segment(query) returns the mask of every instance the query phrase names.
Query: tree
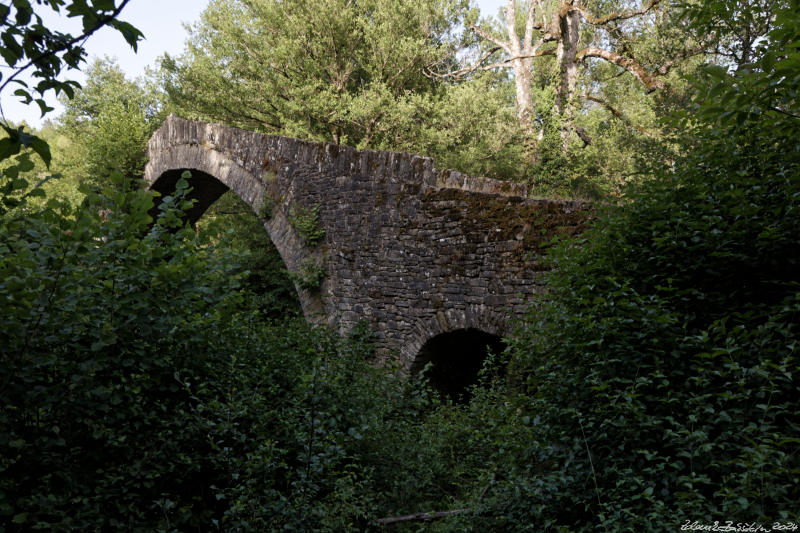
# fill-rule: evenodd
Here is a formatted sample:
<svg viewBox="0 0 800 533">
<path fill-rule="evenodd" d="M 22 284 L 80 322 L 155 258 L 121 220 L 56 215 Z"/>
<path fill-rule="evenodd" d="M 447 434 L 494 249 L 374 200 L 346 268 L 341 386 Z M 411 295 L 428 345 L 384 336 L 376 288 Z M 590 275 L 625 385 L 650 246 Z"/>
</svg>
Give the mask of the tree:
<svg viewBox="0 0 800 533">
<path fill-rule="evenodd" d="M 144 79 L 128 80 L 115 62 L 107 58 L 97 60 L 88 67 L 85 85 L 76 91 L 73 98 L 63 100 L 65 111 L 58 119 L 58 131 L 69 139 L 69 145 L 60 149 L 55 155 L 65 176 L 79 182 L 91 179 L 96 180 L 118 170 L 130 180 L 136 181 L 142 177 L 146 160 L 147 141 L 166 116 L 162 95 Z"/>
<path fill-rule="evenodd" d="M 514 524 L 547 524 L 555 530 L 584 531 L 595 530 L 636 531 L 662 529 L 665 523 L 706 522 L 745 519 L 763 523 L 797 520 L 798 485 L 791 480 L 797 470 L 800 427 L 796 420 L 800 390 L 798 377 L 800 292 L 796 277 L 800 262 L 800 112 L 797 38 L 800 34 L 800 1 L 776 11 L 774 24 L 749 68 L 738 70 L 706 65 L 692 89 L 693 105 L 674 125 L 681 153 L 671 161 L 652 161 L 657 179 L 642 184 L 626 205 L 606 208 L 580 242 L 567 244 L 553 253 L 554 263 L 548 282 L 552 290 L 549 303 L 533 311 L 514 342 L 514 364 L 523 369 L 516 377 L 528 394 L 519 404 L 536 412 L 537 436 L 513 461 L 500 456 L 497 463 L 518 465 L 491 502 L 481 509 L 487 517 L 482 529 L 515 529 Z M 689 22 L 702 25 L 708 13 Z M 740 1 L 736 10 L 754 9 Z"/>
<path fill-rule="evenodd" d="M 528 135 L 532 156 L 536 157 L 537 147 L 551 125 L 560 131 L 562 152 L 569 152 L 570 135 L 574 132 L 587 145 L 593 141 L 575 122 L 576 108 L 587 102 L 603 106 L 616 117 L 625 119 L 625 115 L 595 91 L 605 83 L 590 74 L 596 69 L 595 60 L 606 62 L 617 70 L 610 78 L 626 72 L 648 93 L 666 88 L 664 79 L 679 59 L 692 53 L 684 44 L 679 47 L 676 40 L 659 39 L 659 28 L 670 15 L 670 8 L 659 0 L 649 0 L 638 7 L 629 6 L 629 2 L 601 2 L 596 5 L 585 5 L 581 0 L 532 0 L 527 3 L 509 0 L 504 10 L 502 31 L 494 32 L 479 24 L 470 24 L 471 29 L 488 43 L 486 51 L 476 61 L 462 68 L 438 75 L 456 78 L 464 77 L 476 71 L 503 68 L 511 69 L 515 79 L 517 119 Z M 539 110 L 530 91 L 536 87 L 551 87 L 552 119 Z M 646 49 L 646 38 L 655 39 L 662 48 L 655 56 Z"/>
<path fill-rule="evenodd" d="M 51 110 L 42 97 L 49 91 L 66 94 L 70 98 L 79 85 L 76 81 L 59 79 L 63 70 L 77 69 L 85 59 L 84 43 L 91 35 L 104 26 L 110 26 L 117 30 L 135 50 L 138 42 L 143 36 L 139 30 L 117 18 L 130 0 L 93 2 L 91 6 L 83 0 L 48 0 L 47 5 L 59 14 L 64 7 L 69 17 L 80 17 L 83 23 L 83 32 L 75 36 L 55 31 L 43 25 L 40 13 L 43 2 L 38 0 L 34 6 L 29 0 L 16 0 L 10 5 L 0 5 L 0 39 L 3 43 L 0 54 L 10 72 L 4 79 L 0 75 L 0 96 L 14 85 L 18 88 L 12 93 L 27 103 L 35 102 L 39 107 L 43 116 Z M 47 144 L 40 139 L 25 132 L 23 128 L 12 128 L 5 118 L 0 106 L 1 124 L 8 137 L 0 141 L 0 161 L 19 152 L 24 147 L 31 147 L 49 164 L 50 156 Z M 32 72 L 32 77 L 39 80 L 32 89 L 20 76 L 27 71 Z"/>
<path fill-rule="evenodd" d="M 167 89 L 181 109 L 193 116 L 223 121 L 231 125 L 267 132 L 365 147 L 381 146 L 405 117 L 396 115 L 420 108 L 411 101 L 413 95 L 430 94 L 437 85 L 423 74 L 423 69 L 450 57 L 458 43 L 458 22 L 467 12 L 468 0 L 416 0 L 405 2 L 370 0 L 355 2 L 344 0 L 303 0 L 295 2 L 280 2 L 273 0 L 237 0 L 233 2 L 214 0 L 203 14 L 201 23 L 193 28 L 187 54 L 179 60 L 165 59 Z"/>
<path fill-rule="evenodd" d="M 709 0 L 698 4 L 690 4 L 686 6 L 692 22 L 687 29 L 696 36 L 705 35 L 704 40 L 708 43 L 707 50 L 714 55 L 717 61 L 728 65 L 737 70 L 745 68 L 759 59 L 761 46 L 769 33 L 772 30 L 777 10 L 785 9 L 791 4 L 786 0 L 754 0 L 744 6 L 739 2 L 720 0 Z"/>
</svg>

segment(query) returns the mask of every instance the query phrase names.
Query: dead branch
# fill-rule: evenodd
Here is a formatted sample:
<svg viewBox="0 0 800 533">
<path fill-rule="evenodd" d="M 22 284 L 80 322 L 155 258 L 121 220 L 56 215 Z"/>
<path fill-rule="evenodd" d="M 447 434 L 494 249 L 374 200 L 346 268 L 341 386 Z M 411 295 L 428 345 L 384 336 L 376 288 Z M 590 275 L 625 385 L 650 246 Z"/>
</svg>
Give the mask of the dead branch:
<svg viewBox="0 0 800 533">
<path fill-rule="evenodd" d="M 576 126 L 572 126 L 573 131 L 574 131 L 584 144 L 582 148 L 586 148 L 592 144 L 592 138 L 584 128 Z"/>
<path fill-rule="evenodd" d="M 438 78 L 449 78 L 447 77 L 457 78 L 462 77 L 480 68 L 483 62 L 496 52 L 502 48 L 498 46 L 492 48 L 484 54 L 476 61 L 472 65 L 453 71 L 443 74 L 436 73 L 429 69 L 426 69 L 430 76 Z"/>
<path fill-rule="evenodd" d="M 431 71 L 426 72 L 428 76 L 442 79 L 447 78 L 451 78 L 458 79 L 476 71 L 487 71 L 496 68 L 512 68 L 512 62 L 516 59 L 522 59 L 540 57 L 550 55 L 555 55 L 555 50 L 540 50 L 530 54 L 516 55 L 488 65 L 481 64 L 487 57 L 500 49 L 496 47 L 486 54 L 475 63 L 467 67 L 454 71 L 443 74 L 439 74 Z"/>
<path fill-rule="evenodd" d="M 395 517 L 388 517 L 377 520 L 377 524 L 384 526 L 400 523 L 420 521 L 427 521 L 434 520 L 454 515 L 468 513 L 472 511 L 469 509 L 456 509 L 458 510 L 453 510 L 437 512 L 419 513 Z"/>
</svg>

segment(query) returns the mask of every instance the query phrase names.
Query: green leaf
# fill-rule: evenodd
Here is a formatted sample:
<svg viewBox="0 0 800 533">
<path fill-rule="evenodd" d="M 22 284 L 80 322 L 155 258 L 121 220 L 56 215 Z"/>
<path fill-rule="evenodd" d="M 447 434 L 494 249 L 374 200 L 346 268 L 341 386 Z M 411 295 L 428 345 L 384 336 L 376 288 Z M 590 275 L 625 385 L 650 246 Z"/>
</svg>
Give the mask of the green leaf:
<svg viewBox="0 0 800 533">
<path fill-rule="evenodd" d="M 16 17 L 16 26 L 24 27 L 28 25 L 33 14 L 33 10 L 30 4 L 27 0 L 14 0 L 14 6 L 17 10 Z"/>
<path fill-rule="evenodd" d="M 115 4 L 114 0 L 92 0 L 92 4 L 94 9 L 98 10 L 107 11 L 111 11 L 115 9 Z"/>
<path fill-rule="evenodd" d="M 701 69 L 712 78 L 716 80 L 721 81 L 727 78 L 728 73 L 727 68 L 717 65 L 706 65 Z"/>
<path fill-rule="evenodd" d="M 128 44 L 132 47 L 134 51 L 137 51 L 139 41 L 145 38 L 142 32 L 127 22 L 117 20 L 113 20 L 110 25 L 120 32 Z"/>
<path fill-rule="evenodd" d="M 0 140 L 0 161 L 3 161 L 19 152 L 22 146 L 18 140 L 14 140 L 10 138 L 4 138 Z"/>
<path fill-rule="evenodd" d="M 20 157 L 21 160 L 19 161 L 18 166 L 20 172 L 27 172 L 34 169 L 35 165 L 26 154 Z"/>
<path fill-rule="evenodd" d="M 41 158 L 47 167 L 49 168 L 52 159 L 50 148 L 47 142 L 42 139 L 35 137 L 31 142 L 31 147 Z"/>
<path fill-rule="evenodd" d="M 0 38 L 5 46 L 0 48 L 0 53 L 8 65 L 8 66 L 13 68 L 16 64 L 24 55 L 24 51 L 11 34 L 4 32 Z"/>
<path fill-rule="evenodd" d="M 13 94 L 20 97 L 23 101 L 23 103 L 28 104 L 32 101 L 32 98 L 28 91 L 24 89 L 18 89 L 13 92 Z"/>
<path fill-rule="evenodd" d="M 49 112 L 55 109 L 49 106 L 48 106 L 44 99 L 35 99 L 36 104 L 39 106 L 41 113 L 41 117 L 43 117 Z"/>
</svg>

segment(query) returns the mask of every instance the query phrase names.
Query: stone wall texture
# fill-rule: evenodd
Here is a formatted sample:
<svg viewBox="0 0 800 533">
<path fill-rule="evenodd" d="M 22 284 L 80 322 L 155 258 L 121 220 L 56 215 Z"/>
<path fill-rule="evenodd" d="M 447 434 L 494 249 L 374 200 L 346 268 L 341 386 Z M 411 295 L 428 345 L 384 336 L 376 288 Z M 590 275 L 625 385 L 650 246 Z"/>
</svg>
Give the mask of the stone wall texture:
<svg viewBox="0 0 800 533">
<path fill-rule="evenodd" d="M 578 233 L 592 211 L 584 203 L 529 198 L 524 185 L 464 175 L 450 170 L 437 170 L 432 159 L 405 153 L 371 151 L 265 135 L 171 116 L 151 138 L 145 177 L 151 188 L 168 195 L 183 170 L 191 170 L 196 204 L 188 216 L 195 221 L 222 194 L 231 188 L 265 220 L 264 225 L 289 270 L 295 272 L 310 261 L 324 268 L 327 274 L 318 290 L 297 289 L 307 319 L 328 324 L 343 333 L 364 319 L 375 334 L 380 358 L 396 358 L 409 369 L 423 344 L 438 334 L 472 327 L 496 335 L 506 334 L 510 320 L 521 315 L 543 290 L 544 254 L 555 235 Z M 316 208 L 325 235 L 320 244 L 305 246 L 290 220 L 292 212 Z"/>
</svg>

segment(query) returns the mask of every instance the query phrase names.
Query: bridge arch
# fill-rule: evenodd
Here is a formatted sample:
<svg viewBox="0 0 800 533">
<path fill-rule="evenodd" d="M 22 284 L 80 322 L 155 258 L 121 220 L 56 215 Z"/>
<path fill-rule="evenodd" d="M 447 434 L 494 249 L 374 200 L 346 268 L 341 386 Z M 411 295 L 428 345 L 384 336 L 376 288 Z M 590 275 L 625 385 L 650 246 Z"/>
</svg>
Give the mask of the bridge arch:
<svg viewBox="0 0 800 533">
<path fill-rule="evenodd" d="M 191 172 L 189 199 L 195 199 L 195 204 L 186 214 L 189 222 L 196 223 L 208 209 L 225 193 L 231 190 L 260 218 L 264 218 L 265 200 L 269 197 L 267 183 L 224 154 L 210 148 L 208 144 L 190 142 L 174 146 L 170 150 L 158 152 L 150 156 L 145 175 L 150 189 L 164 195 L 171 194 L 184 171 Z M 274 208 L 269 214 L 269 219 L 264 221 L 264 228 L 289 271 L 294 272 L 301 268 L 303 261 L 311 260 L 320 253 L 306 247 L 291 226 L 286 214 L 281 208 Z M 295 285 L 303 312 L 307 319 L 313 322 L 321 322 L 325 317 L 319 291 L 307 289 Z"/>
<path fill-rule="evenodd" d="M 424 371 L 429 384 L 443 395 L 455 402 L 465 401 L 469 396 L 469 387 L 478 383 L 480 372 L 490 353 L 496 356 L 502 353 L 506 346 L 501 336 L 475 328 L 461 328 L 432 336 L 422 345 L 410 369 L 412 374 L 418 374 Z"/>
<path fill-rule="evenodd" d="M 438 335 L 460 330 L 477 330 L 501 338 L 510 319 L 522 318 L 529 303 L 544 290 L 542 274 L 548 269 L 542 258 L 555 235 L 578 233 L 591 211 L 583 203 L 529 198 L 525 186 L 436 169 L 433 160 L 411 154 L 380 151 L 358 151 L 352 148 L 266 135 L 170 116 L 149 142 L 145 179 L 151 188 L 166 193 L 183 170 L 191 170 L 197 206 L 189 215 L 195 220 L 229 188 L 264 219 L 265 228 L 290 272 L 298 272 L 309 263 L 326 273 L 318 288 L 297 288 L 306 319 L 326 323 L 343 334 L 364 320 L 375 335 L 378 359 L 397 358 L 406 369 L 413 368 L 425 344 Z M 319 242 L 307 243 L 289 219 L 300 210 L 313 210 L 323 237 Z"/>
</svg>

